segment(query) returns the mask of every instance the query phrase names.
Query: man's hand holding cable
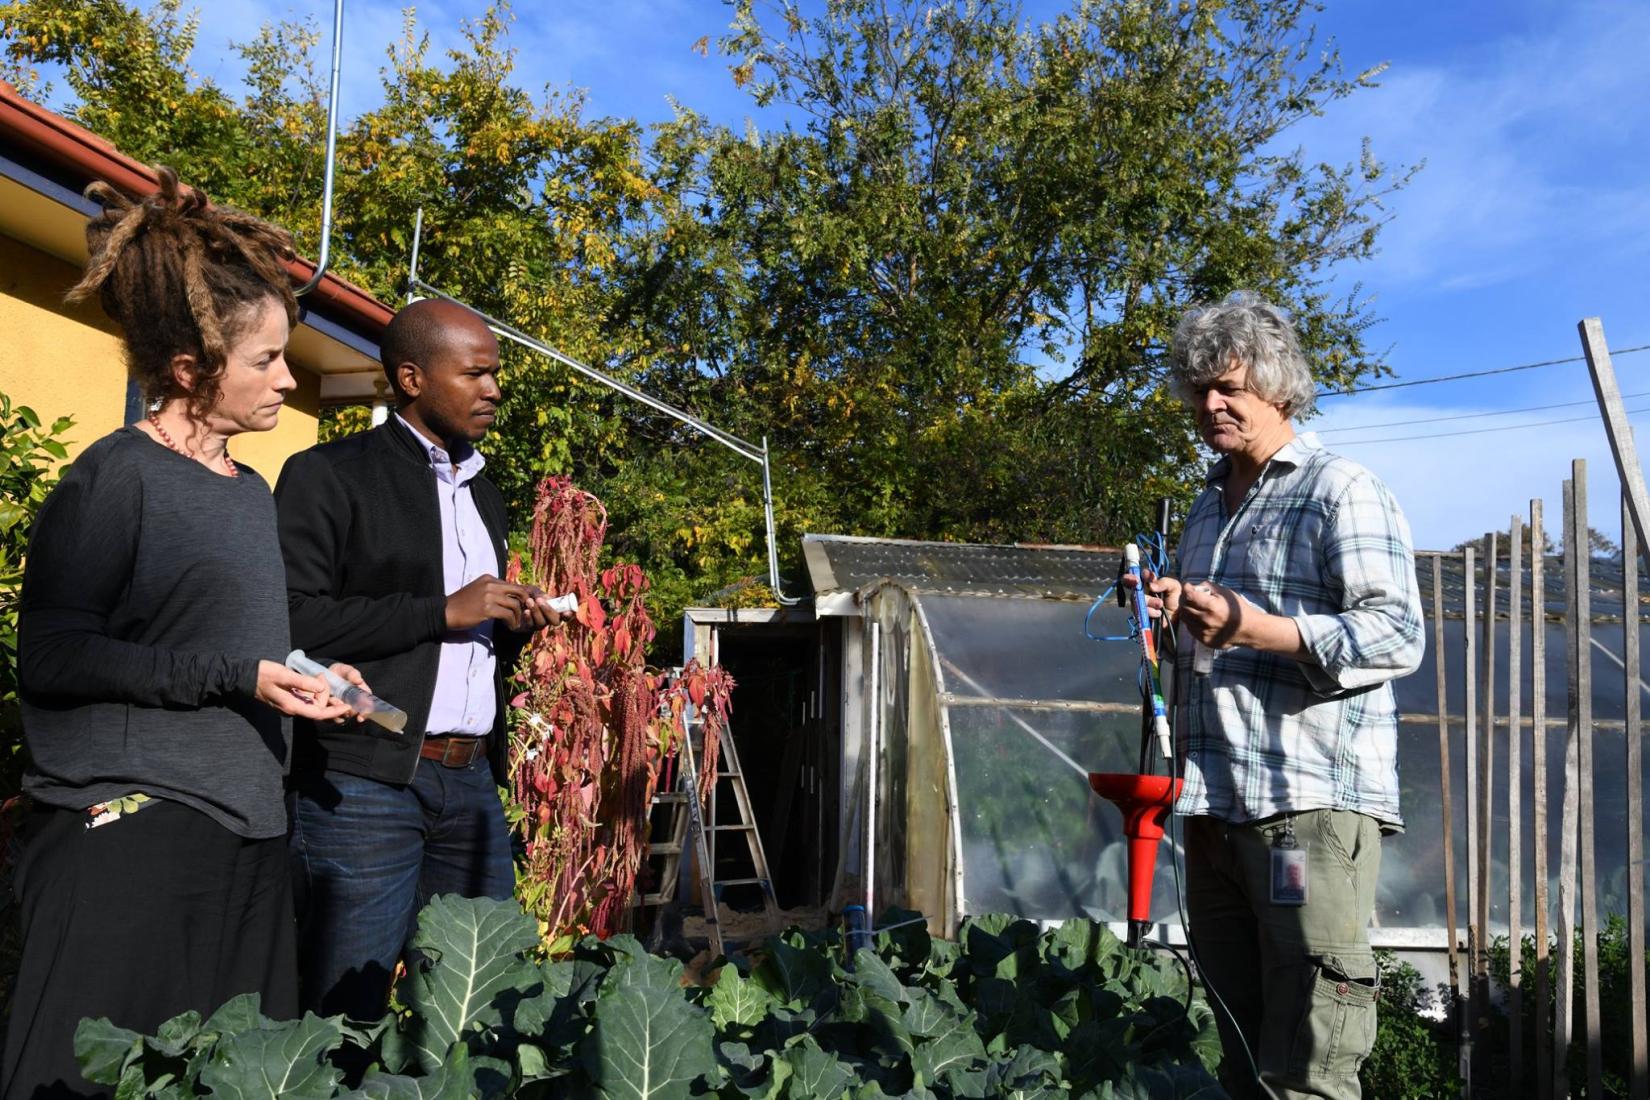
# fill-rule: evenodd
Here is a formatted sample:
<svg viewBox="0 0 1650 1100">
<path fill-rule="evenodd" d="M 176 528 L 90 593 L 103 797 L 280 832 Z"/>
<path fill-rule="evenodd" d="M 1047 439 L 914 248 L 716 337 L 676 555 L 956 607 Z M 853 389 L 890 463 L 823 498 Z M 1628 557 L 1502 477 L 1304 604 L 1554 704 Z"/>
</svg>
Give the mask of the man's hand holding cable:
<svg viewBox="0 0 1650 1100">
<path fill-rule="evenodd" d="M 1142 568 L 1141 577 L 1145 584 L 1148 595 L 1146 600 L 1148 611 L 1154 619 L 1166 611 L 1172 621 L 1175 617 L 1180 605 L 1182 584 L 1178 579 L 1166 577 L 1159 578 L 1148 569 Z M 1123 586 L 1133 589 L 1138 583 L 1132 575 L 1125 575 L 1122 579 Z"/>
<path fill-rule="evenodd" d="M 1184 626 L 1194 639 L 1211 648 L 1223 649 L 1241 646 L 1303 659 L 1309 656 L 1296 623 L 1291 618 L 1267 613 L 1245 599 L 1235 590 L 1208 581 L 1179 585 L 1178 609 L 1171 612 L 1176 623 Z"/>
</svg>

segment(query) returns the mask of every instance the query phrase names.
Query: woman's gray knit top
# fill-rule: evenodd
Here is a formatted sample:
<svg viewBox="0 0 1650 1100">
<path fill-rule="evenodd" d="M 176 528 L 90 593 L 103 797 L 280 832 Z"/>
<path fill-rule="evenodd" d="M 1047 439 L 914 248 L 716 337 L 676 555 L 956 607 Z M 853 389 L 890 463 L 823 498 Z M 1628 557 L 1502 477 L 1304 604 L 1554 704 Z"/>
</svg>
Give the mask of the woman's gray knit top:
<svg viewBox="0 0 1650 1100">
<path fill-rule="evenodd" d="M 282 789 L 291 743 L 290 721 L 254 699 L 259 659 L 282 661 L 290 645 L 285 579 L 270 488 L 254 471 L 242 466 L 239 477 L 222 476 L 127 426 L 96 442 L 77 459 L 41 508 L 31 536 L 20 606 L 19 669 L 24 730 L 31 759 L 24 790 L 49 805 L 80 810 L 136 791 L 192 806 L 247 839 L 280 836 L 287 829 Z"/>
</svg>

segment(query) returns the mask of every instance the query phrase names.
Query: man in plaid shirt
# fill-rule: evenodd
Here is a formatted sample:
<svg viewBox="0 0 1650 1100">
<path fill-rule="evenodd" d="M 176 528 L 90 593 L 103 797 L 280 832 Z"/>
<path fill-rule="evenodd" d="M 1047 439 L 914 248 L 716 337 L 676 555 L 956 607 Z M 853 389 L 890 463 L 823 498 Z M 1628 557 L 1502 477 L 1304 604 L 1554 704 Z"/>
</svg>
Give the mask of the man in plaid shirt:
<svg viewBox="0 0 1650 1100">
<path fill-rule="evenodd" d="M 1391 681 L 1415 670 L 1423 654 L 1423 627 L 1408 526 L 1393 497 L 1368 469 L 1323 450 L 1312 436 L 1297 436 L 1290 419 L 1311 407 L 1315 388 L 1290 323 L 1280 311 L 1251 294 L 1236 294 L 1220 304 L 1192 310 L 1176 329 L 1170 356 L 1172 385 L 1192 410 L 1205 443 L 1220 456 L 1188 516 L 1177 554 L 1177 579 L 1154 578 L 1148 588 L 1177 625 L 1173 693 L 1186 782 L 1176 810 L 1186 816 L 1185 844 L 1190 932 L 1202 975 L 1231 1013 L 1217 1013 L 1227 1057 L 1222 1074 L 1233 1096 L 1357 1098 L 1359 1068 L 1374 1043 L 1377 984 L 1367 929 L 1376 897 L 1381 835 L 1402 829 L 1397 768 L 1397 719 Z"/>
</svg>

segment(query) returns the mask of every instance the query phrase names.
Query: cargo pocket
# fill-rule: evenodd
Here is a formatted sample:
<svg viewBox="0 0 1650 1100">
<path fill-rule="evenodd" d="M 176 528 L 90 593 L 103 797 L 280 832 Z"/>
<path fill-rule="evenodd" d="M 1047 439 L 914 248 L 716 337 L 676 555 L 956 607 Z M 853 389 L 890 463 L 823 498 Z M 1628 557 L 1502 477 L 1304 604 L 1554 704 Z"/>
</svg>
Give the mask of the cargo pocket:
<svg viewBox="0 0 1650 1100">
<path fill-rule="evenodd" d="M 1290 1061 L 1290 1074 L 1299 1079 L 1346 1078 L 1355 1076 L 1372 1049 L 1376 1033 L 1376 1005 L 1379 989 L 1372 956 L 1339 958 L 1327 955 L 1313 968 L 1312 985 L 1305 1013 L 1298 1026 Z"/>
</svg>

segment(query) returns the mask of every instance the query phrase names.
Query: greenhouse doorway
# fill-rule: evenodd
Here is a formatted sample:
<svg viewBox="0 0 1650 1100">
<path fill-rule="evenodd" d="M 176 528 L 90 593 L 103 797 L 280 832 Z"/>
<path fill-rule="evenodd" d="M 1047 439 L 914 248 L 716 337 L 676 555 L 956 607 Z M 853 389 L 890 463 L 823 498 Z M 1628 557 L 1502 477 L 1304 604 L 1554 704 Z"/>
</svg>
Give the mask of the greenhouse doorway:
<svg viewBox="0 0 1650 1100">
<path fill-rule="evenodd" d="M 827 903 L 837 861 L 841 746 L 841 625 L 839 620 L 816 621 L 810 610 L 692 610 L 688 614 L 694 653 L 718 662 L 735 679 L 730 726 L 781 909 L 819 908 Z M 750 876 L 746 847 L 735 833 L 721 832 L 715 855 L 717 881 Z M 759 910 L 762 902 L 758 886 L 727 886 L 722 899 L 735 910 Z M 726 826 L 738 823 L 737 809 L 724 782 L 716 807 L 716 824 Z"/>
</svg>

